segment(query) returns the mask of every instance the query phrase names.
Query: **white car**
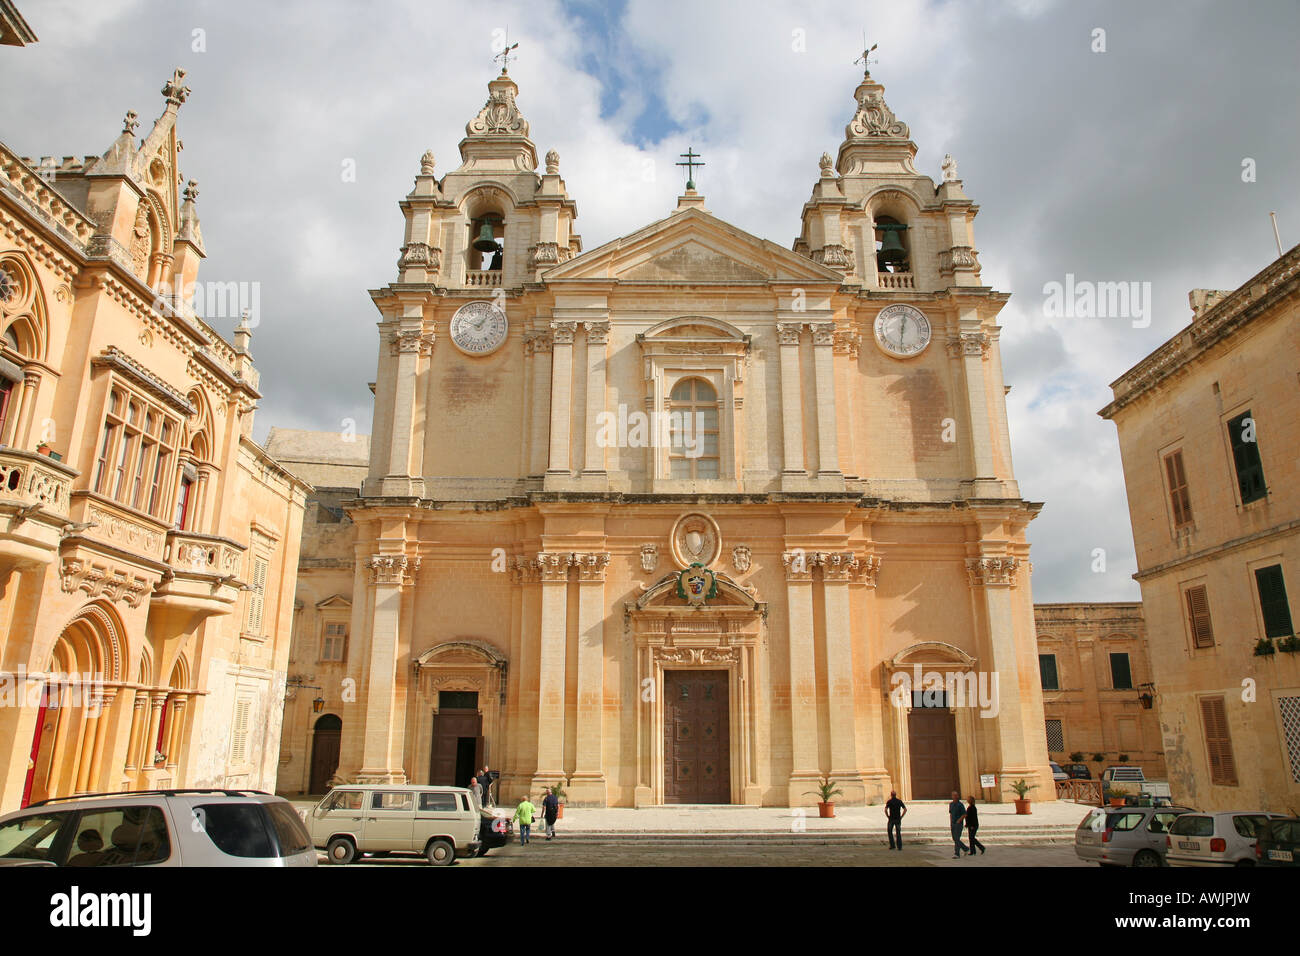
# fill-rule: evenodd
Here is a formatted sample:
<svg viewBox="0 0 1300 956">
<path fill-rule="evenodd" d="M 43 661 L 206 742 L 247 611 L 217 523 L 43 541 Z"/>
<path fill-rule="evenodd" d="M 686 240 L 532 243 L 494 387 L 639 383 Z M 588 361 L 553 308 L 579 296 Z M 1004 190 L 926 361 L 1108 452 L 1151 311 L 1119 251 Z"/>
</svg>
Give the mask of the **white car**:
<svg viewBox="0 0 1300 956">
<path fill-rule="evenodd" d="M 1270 819 L 1283 819 L 1284 815 L 1259 811 L 1223 811 L 1208 813 L 1197 812 L 1183 814 L 1173 823 L 1166 837 L 1166 861 L 1169 866 L 1251 866 L 1256 864 L 1255 851 L 1256 831 L 1259 824 Z"/>
</svg>

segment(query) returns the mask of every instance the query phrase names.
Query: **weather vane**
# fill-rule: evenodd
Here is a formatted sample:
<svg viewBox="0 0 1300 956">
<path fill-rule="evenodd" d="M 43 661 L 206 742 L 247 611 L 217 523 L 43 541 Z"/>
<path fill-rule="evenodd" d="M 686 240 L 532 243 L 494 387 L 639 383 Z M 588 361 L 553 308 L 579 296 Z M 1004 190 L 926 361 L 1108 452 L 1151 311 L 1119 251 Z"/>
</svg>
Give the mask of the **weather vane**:
<svg viewBox="0 0 1300 956">
<path fill-rule="evenodd" d="M 869 55 L 877 49 L 879 43 L 873 44 L 868 48 L 866 45 L 865 30 L 863 36 L 863 51 L 861 56 L 853 62 L 855 65 L 860 62 L 864 65 L 864 75 L 869 75 Z"/>
<path fill-rule="evenodd" d="M 507 44 L 502 51 L 494 55 L 493 59 L 501 59 L 502 63 L 502 74 L 508 74 L 508 66 L 511 59 L 518 59 L 517 55 L 513 57 L 510 55 L 519 45 L 518 41 L 513 44 L 508 44 L 508 29 L 505 37 Z"/>
<path fill-rule="evenodd" d="M 688 152 L 679 155 L 687 161 L 675 163 L 676 165 L 688 167 L 688 180 L 685 187 L 689 190 L 693 190 L 696 188 L 693 178 L 693 171 L 695 167 L 702 167 L 707 164 L 695 161 L 700 158 L 700 154 L 693 154 L 693 147 L 688 146 Z"/>
</svg>

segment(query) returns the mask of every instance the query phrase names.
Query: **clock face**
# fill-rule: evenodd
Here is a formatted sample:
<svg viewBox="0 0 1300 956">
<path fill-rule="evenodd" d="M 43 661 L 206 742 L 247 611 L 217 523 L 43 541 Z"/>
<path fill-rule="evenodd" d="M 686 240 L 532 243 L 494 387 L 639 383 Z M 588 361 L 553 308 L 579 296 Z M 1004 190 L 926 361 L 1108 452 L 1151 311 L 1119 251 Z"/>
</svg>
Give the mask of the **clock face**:
<svg viewBox="0 0 1300 956">
<path fill-rule="evenodd" d="M 498 349 L 505 341 L 508 330 L 507 318 L 503 310 L 485 300 L 476 300 L 463 305 L 453 316 L 450 323 L 450 335 L 454 345 L 468 355 L 486 355 Z"/>
<path fill-rule="evenodd" d="M 921 353 L 930 343 L 932 332 L 930 323 L 922 311 L 910 305 L 897 304 L 881 309 L 874 322 L 875 338 L 881 348 L 889 354 L 898 357 L 910 357 Z"/>
</svg>

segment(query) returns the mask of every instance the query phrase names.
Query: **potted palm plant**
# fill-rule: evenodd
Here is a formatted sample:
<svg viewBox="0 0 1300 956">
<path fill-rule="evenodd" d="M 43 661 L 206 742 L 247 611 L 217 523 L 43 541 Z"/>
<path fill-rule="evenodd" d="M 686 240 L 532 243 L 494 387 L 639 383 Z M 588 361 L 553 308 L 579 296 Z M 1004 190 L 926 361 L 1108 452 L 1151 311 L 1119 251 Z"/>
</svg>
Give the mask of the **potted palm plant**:
<svg viewBox="0 0 1300 956">
<path fill-rule="evenodd" d="M 1017 815 L 1027 815 L 1031 814 L 1030 801 L 1027 795 L 1030 790 L 1035 789 L 1035 786 L 1027 783 L 1022 777 L 1011 784 L 1011 788 L 1016 795 L 1014 802 Z"/>
<path fill-rule="evenodd" d="M 818 784 L 816 791 L 806 792 L 806 795 L 816 795 L 819 799 L 818 806 L 819 818 L 831 818 L 835 817 L 833 798 L 838 795 L 842 795 L 842 791 L 827 778 L 823 778 Z"/>
<path fill-rule="evenodd" d="M 1115 807 L 1121 807 L 1125 806 L 1127 790 L 1124 786 L 1112 783 L 1106 784 L 1106 796 L 1110 806 Z"/>
</svg>

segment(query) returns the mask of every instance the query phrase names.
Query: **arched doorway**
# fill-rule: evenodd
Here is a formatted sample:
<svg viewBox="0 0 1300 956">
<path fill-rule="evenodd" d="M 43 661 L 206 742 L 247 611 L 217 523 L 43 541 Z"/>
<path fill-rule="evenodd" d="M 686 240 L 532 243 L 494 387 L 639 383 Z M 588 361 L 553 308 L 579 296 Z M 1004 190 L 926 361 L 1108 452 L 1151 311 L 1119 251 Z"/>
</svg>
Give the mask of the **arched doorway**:
<svg viewBox="0 0 1300 956">
<path fill-rule="evenodd" d="M 315 721 L 310 768 L 309 794 L 324 794 L 329 788 L 329 782 L 337 770 L 339 759 L 342 721 L 336 714 L 325 714 Z"/>
</svg>

